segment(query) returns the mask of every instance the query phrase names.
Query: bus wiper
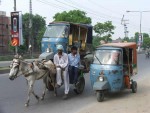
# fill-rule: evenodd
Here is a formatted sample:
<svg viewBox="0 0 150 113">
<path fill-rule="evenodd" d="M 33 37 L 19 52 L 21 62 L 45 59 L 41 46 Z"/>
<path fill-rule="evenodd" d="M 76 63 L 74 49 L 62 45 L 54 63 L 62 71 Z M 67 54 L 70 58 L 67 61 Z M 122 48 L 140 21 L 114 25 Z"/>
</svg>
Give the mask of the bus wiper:
<svg viewBox="0 0 150 113">
<path fill-rule="evenodd" d="M 96 55 L 95 56 L 101 65 L 102 65 L 102 64 Z"/>
</svg>

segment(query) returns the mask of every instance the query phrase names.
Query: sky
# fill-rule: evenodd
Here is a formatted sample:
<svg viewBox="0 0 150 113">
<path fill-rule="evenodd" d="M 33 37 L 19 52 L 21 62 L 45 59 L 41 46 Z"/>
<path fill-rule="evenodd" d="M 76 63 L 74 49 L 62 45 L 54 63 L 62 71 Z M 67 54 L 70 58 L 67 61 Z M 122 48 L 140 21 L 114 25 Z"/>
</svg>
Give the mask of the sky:
<svg viewBox="0 0 150 113">
<path fill-rule="evenodd" d="M 127 23 L 127 30 L 129 31 L 128 35 L 129 37 L 133 37 L 135 33 L 140 31 L 140 12 L 142 12 L 142 17 L 141 28 L 141 32 L 150 34 L 150 0 L 32 0 L 32 13 L 41 15 L 42 17 L 46 17 L 46 24 L 53 21 L 53 17 L 56 13 L 60 13 L 64 11 L 75 10 L 81 10 L 86 12 L 88 17 L 91 17 L 93 27 L 97 22 L 101 22 L 112 21 L 112 23 L 115 27 L 114 34 L 111 39 L 116 39 L 120 37 L 122 38 L 125 36 L 124 31 L 124 27 L 121 23 L 122 17 L 123 19 L 124 20 L 129 20 L 125 22 Z M 10 11 L 11 13 L 14 9 L 14 0 L 0 0 L 1 1 L 0 6 L 0 11 L 6 11 L 7 16 L 10 16 Z M 23 15 L 25 13 L 29 13 L 29 0 L 16 0 L 16 5 L 17 11 L 22 11 Z M 133 11 L 128 13 L 126 11 Z M 137 12 L 132 12 L 134 11 L 139 11 Z M 143 12 L 146 11 L 148 12 Z M 124 14 L 124 19 L 123 17 Z"/>
</svg>

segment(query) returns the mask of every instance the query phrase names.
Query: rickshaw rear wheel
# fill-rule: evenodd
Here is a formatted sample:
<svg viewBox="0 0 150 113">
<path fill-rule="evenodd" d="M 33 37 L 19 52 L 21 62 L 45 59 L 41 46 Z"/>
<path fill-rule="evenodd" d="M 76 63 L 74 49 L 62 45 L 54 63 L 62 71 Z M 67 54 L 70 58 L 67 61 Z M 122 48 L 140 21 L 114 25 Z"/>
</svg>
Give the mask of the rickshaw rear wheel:
<svg viewBox="0 0 150 113">
<path fill-rule="evenodd" d="M 54 89 L 54 88 L 50 82 L 48 78 L 48 76 L 46 76 L 43 80 L 46 85 L 46 87 L 49 91 L 53 91 Z"/>
<path fill-rule="evenodd" d="M 98 102 L 102 102 L 104 99 L 104 91 L 98 91 L 96 92 L 97 100 Z"/>
<path fill-rule="evenodd" d="M 83 92 L 85 85 L 85 81 L 84 77 L 79 77 L 75 87 L 77 88 L 73 90 L 75 91 L 74 92 L 77 94 L 81 94 Z"/>
<path fill-rule="evenodd" d="M 137 82 L 136 81 L 132 81 L 131 87 L 132 91 L 132 93 L 136 93 L 137 91 Z"/>
</svg>

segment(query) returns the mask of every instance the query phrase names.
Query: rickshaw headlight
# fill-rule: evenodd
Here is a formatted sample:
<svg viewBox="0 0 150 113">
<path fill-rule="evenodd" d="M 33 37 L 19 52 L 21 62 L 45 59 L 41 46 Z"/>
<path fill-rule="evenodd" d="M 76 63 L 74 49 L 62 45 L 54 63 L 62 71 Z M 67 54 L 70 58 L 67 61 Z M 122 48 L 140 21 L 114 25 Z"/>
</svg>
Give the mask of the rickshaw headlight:
<svg viewBox="0 0 150 113">
<path fill-rule="evenodd" d="M 99 81 L 104 81 L 104 77 L 103 76 L 99 76 Z"/>
</svg>

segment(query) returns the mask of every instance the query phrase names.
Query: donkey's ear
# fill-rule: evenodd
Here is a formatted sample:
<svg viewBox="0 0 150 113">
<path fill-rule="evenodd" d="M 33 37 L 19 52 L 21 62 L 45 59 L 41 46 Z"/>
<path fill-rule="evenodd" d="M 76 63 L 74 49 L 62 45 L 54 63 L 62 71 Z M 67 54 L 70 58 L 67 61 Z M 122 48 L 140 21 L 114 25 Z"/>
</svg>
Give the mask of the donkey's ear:
<svg viewBox="0 0 150 113">
<path fill-rule="evenodd" d="M 23 58 L 20 54 L 19 57 L 19 59 L 23 60 Z"/>
<path fill-rule="evenodd" d="M 19 55 L 17 54 L 13 56 L 15 57 L 14 58 L 18 59 L 19 57 Z"/>
</svg>

